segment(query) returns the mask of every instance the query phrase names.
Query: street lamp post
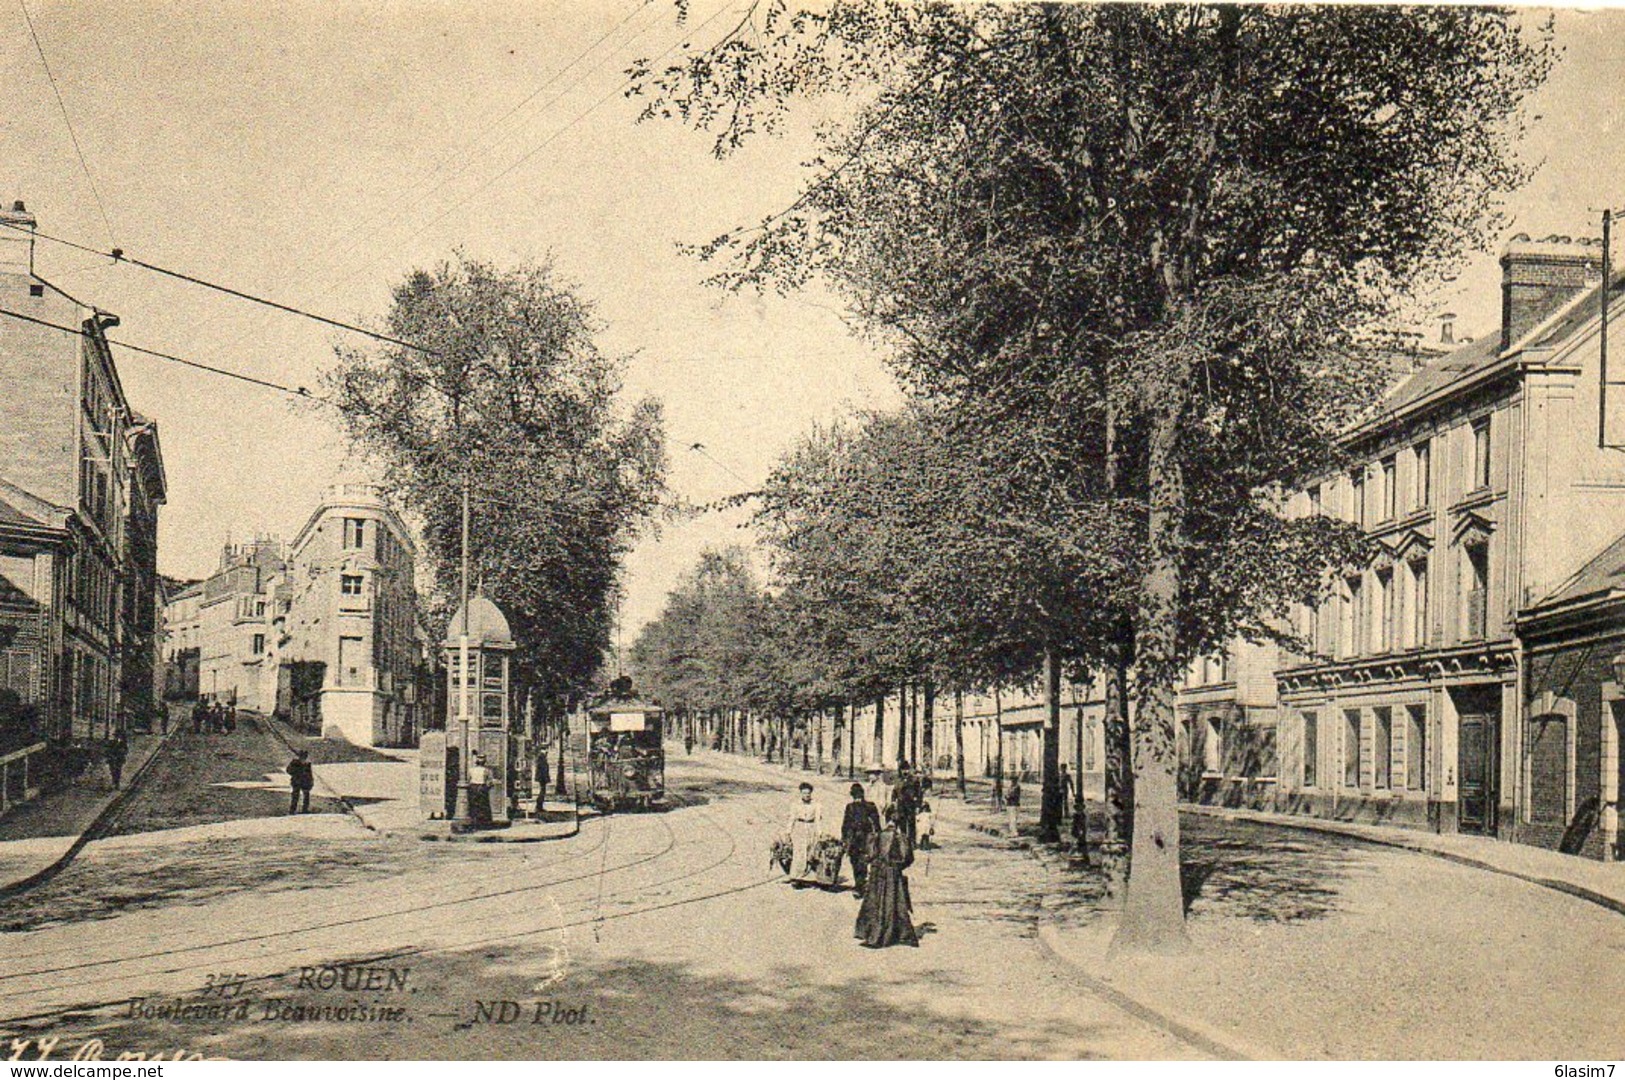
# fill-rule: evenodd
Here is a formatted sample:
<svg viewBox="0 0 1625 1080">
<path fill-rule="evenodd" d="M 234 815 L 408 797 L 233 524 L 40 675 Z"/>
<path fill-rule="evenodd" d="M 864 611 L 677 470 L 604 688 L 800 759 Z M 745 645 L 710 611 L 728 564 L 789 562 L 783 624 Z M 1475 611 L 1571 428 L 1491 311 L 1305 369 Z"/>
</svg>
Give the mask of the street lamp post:
<svg viewBox="0 0 1625 1080">
<path fill-rule="evenodd" d="M 470 480 L 466 465 L 463 478 L 461 517 L 461 622 L 459 644 L 459 715 L 460 737 L 458 780 L 452 823 L 454 827 L 468 827 L 471 823 L 469 775 L 470 750 L 469 593 Z"/>
</svg>

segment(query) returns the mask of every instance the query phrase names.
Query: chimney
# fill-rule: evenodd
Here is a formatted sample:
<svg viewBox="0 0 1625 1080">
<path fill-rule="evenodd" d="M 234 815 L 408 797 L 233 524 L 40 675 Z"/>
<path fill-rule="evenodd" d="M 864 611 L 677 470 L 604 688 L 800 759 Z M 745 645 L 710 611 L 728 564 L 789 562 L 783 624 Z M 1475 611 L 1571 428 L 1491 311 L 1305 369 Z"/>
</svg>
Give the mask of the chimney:
<svg viewBox="0 0 1625 1080">
<path fill-rule="evenodd" d="M 1457 315 L 1452 312 L 1444 312 L 1439 315 L 1440 325 L 1439 345 L 1456 345 L 1454 326 Z"/>
<path fill-rule="evenodd" d="M 26 209 L 22 200 L 16 200 L 9 209 L 0 210 L 0 273 L 32 276 L 36 220 Z"/>
<path fill-rule="evenodd" d="M 1506 349 L 1583 289 L 1601 281 L 1602 244 L 1596 240 L 1553 235 L 1536 242 L 1521 232 L 1509 242 L 1499 261 L 1503 269 L 1502 350 Z"/>
</svg>

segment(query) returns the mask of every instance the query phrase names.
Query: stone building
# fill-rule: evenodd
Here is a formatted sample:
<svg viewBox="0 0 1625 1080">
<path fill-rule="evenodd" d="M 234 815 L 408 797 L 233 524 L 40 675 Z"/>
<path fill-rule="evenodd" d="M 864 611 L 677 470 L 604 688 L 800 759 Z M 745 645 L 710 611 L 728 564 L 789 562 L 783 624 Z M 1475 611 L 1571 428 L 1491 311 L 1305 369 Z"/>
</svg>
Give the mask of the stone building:
<svg viewBox="0 0 1625 1080">
<path fill-rule="evenodd" d="M 1620 840 L 1618 807 L 1624 775 L 1620 748 L 1625 736 L 1625 539 L 1623 535 L 1544 599 L 1524 610 L 1517 623 L 1523 654 L 1525 724 L 1522 737 L 1524 798 L 1513 830 L 1516 840 L 1613 861 L 1625 856 Z"/>
<path fill-rule="evenodd" d="M 278 641 L 283 711 L 310 729 L 336 735 L 358 745 L 413 746 L 423 727 L 423 710 L 428 706 L 420 686 L 427 661 L 414 584 L 416 546 L 407 528 L 374 488 L 358 483 L 333 486 L 290 545 L 283 629 Z"/>
<path fill-rule="evenodd" d="M 274 590 L 287 569 L 286 548 L 277 538 L 266 536 L 248 542 L 225 545 L 216 572 L 203 581 L 197 602 L 198 690 L 202 697 L 249 710 L 270 713 L 276 705 L 277 667 L 273 652 L 271 607 Z"/>
<path fill-rule="evenodd" d="M 23 619 L 33 630 L 13 639 L 33 642 L 13 658 L 27 673 L 16 678 L 39 715 L 42 736 L 51 743 L 105 739 L 121 722 L 125 631 L 138 633 L 145 648 L 153 614 L 152 602 L 134 594 L 150 586 L 157 508 L 165 494 L 156 428 L 130 409 L 106 335 L 119 319 L 82 302 L 33 274 L 33 217 L 18 203 L 0 217 L 0 297 L 6 309 L 26 318 L 0 318 L 0 362 L 6 393 L 0 396 L 0 471 L 17 526 L 29 535 L 12 556 L 31 565 L 11 564 L 13 573 L 33 581 L 30 603 L 38 607 Z"/>
<path fill-rule="evenodd" d="M 1282 712 L 1278 738 L 1281 808 L 1313 815 L 1515 837 L 1529 806 L 1516 614 L 1558 587 L 1625 528 L 1625 455 L 1599 445 L 1599 423 L 1618 433 L 1620 400 L 1599 420 L 1598 245 L 1557 237 L 1535 242 L 1521 235 L 1504 252 L 1502 322 L 1499 332 L 1458 346 L 1396 385 L 1377 414 L 1343 439 L 1354 464 L 1295 493 L 1290 509 L 1297 514 L 1332 514 L 1359 525 L 1376 541 L 1378 554 L 1369 566 L 1341 581 L 1321 603 L 1298 611 L 1296 630 L 1312 647 L 1306 656 L 1283 656 L 1278 676 Z"/>
</svg>

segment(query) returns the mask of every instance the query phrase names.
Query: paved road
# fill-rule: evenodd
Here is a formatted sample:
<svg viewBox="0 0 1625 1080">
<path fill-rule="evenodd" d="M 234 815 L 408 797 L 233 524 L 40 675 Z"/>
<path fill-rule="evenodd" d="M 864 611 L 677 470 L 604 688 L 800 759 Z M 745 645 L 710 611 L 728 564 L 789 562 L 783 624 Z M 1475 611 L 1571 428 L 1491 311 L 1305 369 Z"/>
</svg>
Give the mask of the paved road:
<svg viewBox="0 0 1625 1080">
<path fill-rule="evenodd" d="M 118 1050 L 274 1059 L 310 1057 L 1160 1058 L 1202 1056 L 1153 1015 L 1123 1012 L 1049 953 L 1034 931 L 1043 917 L 1080 960 L 1111 922 L 1088 878 L 1054 871 L 967 824 L 990 813 L 941 801 L 942 846 L 911 870 L 921 948 L 864 951 L 850 937 L 856 906 L 850 894 L 792 890 L 767 869 L 766 841 L 778 831 L 799 776 L 714 754 L 672 760 L 669 775 L 680 804 L 669 813 L 590 819 L 574 840 L 526 846 L 431 843 L 368 834 L 346 813 L 262 819 L 99 841 L 54 883 L 0 910 L 0 1035 L 57 1036 L 65 1050 L 93 1037 Z M 1192 819 L 1186 835 L 1192 937 L 1200 951 L 1167 968 L 1111 972 L 1119 987 L 1241 1044 L 1304 1057 L 1538 1057 L 1618 1046 L 1612 1005 L 1625 990 L 1625 919 L 1565 895 L 1425 856 L 1269 827 Z M 825 780 L 820 792 L 833 816 L 841 786 Z"/>
<path fill-rule="evenodd" d="M 664 815 L 625 815 L 590 821 L 574 841 L 526 847 L 433 844 L 345 834 L 344 819 L 320 814 L 290 824 L 300 835 L 198 845 L 133 846 L 131 837 L 84 859 L 9 924 L 39 928 L 6 936 L 0 968 L 0 1030 L 60 1036 L 63 1047 L 99 1037 L 108 1049 L 255 1058 L 326 1057 L 1189 1057 L 1200 1051 L 1082 991 L 1039 950 L 1032 934 L 1042 873 L 1032 861 L 975 832 L 950 829 L 949 849 L 922 860 L 911 875 L 925 944 L 919 949 L 863 950 L 850 937 L 856 906 L 851 894 L 792 890 L 767 867 L 766 845 L 788 807 L 795 779 L 716 755 L 672 762 L 670 774 L 681 805 Z M 217 996 L 206 991 L 224 975 L 245 980 Z M 349 963 L 350 987 L 326 966 Z"/>
</svg>

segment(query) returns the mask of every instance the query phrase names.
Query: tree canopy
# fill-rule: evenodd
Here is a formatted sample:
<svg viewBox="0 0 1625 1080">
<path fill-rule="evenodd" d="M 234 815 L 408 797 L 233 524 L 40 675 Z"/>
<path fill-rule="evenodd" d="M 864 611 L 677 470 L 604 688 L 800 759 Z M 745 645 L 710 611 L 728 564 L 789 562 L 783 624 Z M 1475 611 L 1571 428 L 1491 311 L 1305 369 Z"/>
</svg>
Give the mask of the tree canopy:
<svg viewBox="0 0 1625 1080">
<path fill-rule="evenodd" d="M 666 467 L 660 405 L 652 399 L 625 400 L 619 381 L 621 362 L 598 349 L 592 307 L 558 279 L 547 263 L 505 269 L 463 258 L 411 274 L 396 288 L 385 324 L 390 335 L 417 347 L 342 348 L 326 380 L 351 439 L 379 463 L 387 486 L 402 506 L 421 520 L 441 620 L 456 608 L 460 574 L 462 490 L 467 483 L 472 502 L 471 558 L 475 583 L 504 609 L 515 635 L 517 671 L 523 681 L 547 695 L 577 694 L 588 687 L 609 645 L 621 560 L 660 504 Z"/>
</svg>

